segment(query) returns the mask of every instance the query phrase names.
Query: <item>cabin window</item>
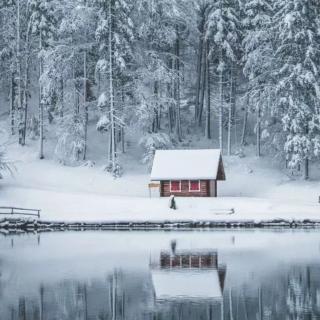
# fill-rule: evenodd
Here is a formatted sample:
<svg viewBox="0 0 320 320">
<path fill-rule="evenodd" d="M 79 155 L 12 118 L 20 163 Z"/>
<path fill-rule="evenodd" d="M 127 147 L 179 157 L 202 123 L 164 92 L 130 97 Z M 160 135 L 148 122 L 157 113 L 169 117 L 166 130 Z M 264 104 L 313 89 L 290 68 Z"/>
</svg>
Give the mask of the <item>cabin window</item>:
<svg viewBox="0 0 320 320">
<path fill-rule="evenodd" d="M 196 192 L 196 191 L 200 191 L 200 180 L 190 180 L 189 183 L 189 191 Z"/>
<path fill-rule="evenodd" d="M 181 192 L 181 181 L 170 181 L 170 191 L 173 192 Z"/>
</svg>

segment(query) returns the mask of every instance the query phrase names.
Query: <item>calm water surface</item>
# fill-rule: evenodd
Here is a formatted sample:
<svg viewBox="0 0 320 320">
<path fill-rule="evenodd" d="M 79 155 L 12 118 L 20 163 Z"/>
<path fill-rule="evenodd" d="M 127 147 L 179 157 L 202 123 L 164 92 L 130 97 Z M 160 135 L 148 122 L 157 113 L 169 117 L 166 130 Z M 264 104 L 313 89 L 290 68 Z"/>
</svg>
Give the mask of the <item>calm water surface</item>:
<svg viewBox="0 0 320 320">
<path fill-rule="evenodd" d="M 46 233 L 38 235 L 0 236 L 0 320 L 75 320 L 172 319 L 228 319 L 232 320 L 281 319 L 320 319 L 320 231 L 283 231 L 244 230 L 240 231 L 172 232 L 90 232 Z"/>
</svg>

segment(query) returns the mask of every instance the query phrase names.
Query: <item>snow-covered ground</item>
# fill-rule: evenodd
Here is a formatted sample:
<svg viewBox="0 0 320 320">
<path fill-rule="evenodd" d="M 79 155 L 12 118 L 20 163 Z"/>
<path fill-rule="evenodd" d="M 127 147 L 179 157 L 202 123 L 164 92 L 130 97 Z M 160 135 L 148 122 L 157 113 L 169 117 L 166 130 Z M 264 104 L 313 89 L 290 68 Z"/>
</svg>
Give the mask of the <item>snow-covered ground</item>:
<svg viewBox="0 0 320 320">
<path fill-rule="evenodd" d="M 177 198 L 178 211 L 169 210 L 167 198 L 149 197 L 148 187 L 149 175 L 145 166 L 139 163 L 137 155 L 139 150 L 129 152 L 123 158 L 126 170 L 123 176 L 119 179 L 114 179 L 102 170 L 103 160 L 97 161 L 94 167 L 68 167 L 62 166 L 52 159 L 37 160 L 36 144 L 24 147 L 20 147 L 13 144 L 8 146 L 8 157 L 16 160 L 17 171 L 14 177 L 8 177 L 0 182 L 0 206 L 15 206 L 27 208 L 38 208 L 42 210 L 42 219 L 56 221 L 123 221 L 204 220 L 252 220 L 259 221 L 277 218 L 290 219 L 315 219 L 320 220 L 320 205 L 317 200 L 320 193 L 320 181 L 311 181 L 293 180 L 274 166 L 268 158 L 258 160 L 254 157 L 224 157 L 227 181 L 218 183 L 218 198 Z M 99 141 L 101 155 L 105 147 L 103 137 Z M 235 214 L 226 214 L 223 210 L 235 209 Z M 90 153 L 88 158 L 95 158 Z"/>
</svg>

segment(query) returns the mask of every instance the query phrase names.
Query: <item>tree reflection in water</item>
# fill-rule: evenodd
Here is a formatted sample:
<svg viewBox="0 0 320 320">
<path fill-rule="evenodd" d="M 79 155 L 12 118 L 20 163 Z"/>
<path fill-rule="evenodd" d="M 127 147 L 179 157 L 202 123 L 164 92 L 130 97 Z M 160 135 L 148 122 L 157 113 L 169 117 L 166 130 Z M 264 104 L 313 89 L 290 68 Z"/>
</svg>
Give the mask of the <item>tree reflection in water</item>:
<svg viewBox="0 0 320 320">
<path fill-rule="evenodd" d="M 122 320 L 126 319 L 175 320 L 217 320 L 249 320 L 320 319 L 320 263 L 303 263 L 285 264 L 281 268 L 263 274 L 250 267 L 250 253 L 241 251 L 241 259 L 248 259 L 249 278 L 237 280 L 237 265 L 230 260 L 227 265 L 220 257 L 220 249 L 179 249 L 179 242 L 171 246 L 171 250 L 161 250 L 149 258 L 149 265 L 143 269 L 130 267 L 130 264 L 122 265 L 104 274 L 98 274 L 93 278 L 73 279 L 72 275 L 55 281 L 48 280 L 36 285 L 36 290 L 27 290 L 21 287 L 7 268 L 5 258 L 0 259 L 0 320 Z M 19 294 L 20 290 L 25 294 Z"/>
</svg>

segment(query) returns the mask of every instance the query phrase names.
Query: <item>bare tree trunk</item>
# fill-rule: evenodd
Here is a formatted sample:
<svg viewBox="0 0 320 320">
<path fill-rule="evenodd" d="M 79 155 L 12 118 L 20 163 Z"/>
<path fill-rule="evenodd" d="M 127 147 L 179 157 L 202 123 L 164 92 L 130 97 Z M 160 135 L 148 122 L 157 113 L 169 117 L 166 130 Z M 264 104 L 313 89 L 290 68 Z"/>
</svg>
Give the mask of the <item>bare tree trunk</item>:
<svg viewBox="0 0 320 320">
<path fill-rule="evenodd" d="M 158 81 L 155 81 L 154 84 L 154 102 L 153 119 L 152 132 L 156 133 L 157 131 L 158 133 L 159 125 L 158 110 L 159 106 L 158 101 Z"/>
<path fill-rule="evenodd" d="M 64 115 L 64 81 L 62 77 L 61 76 L 60 83 L 60 98 L 59 96 L 60 104 L 60 108 L 59 113 L 60 117 L 63 117 Z"/>
<path fill-rule="evenodd" d="M 230 79 L 230 101 L 229 105 L 228 122 L 228 154 L 230 157 L 231 153 L 231 148 L 232 140 L 231 142 L 232 129 L 234 121 L 235 101 L 235 87 L 234 78 L 235 80 L 234 73 L 234 67 L 233 62 L 231 62 Z"/>
<path fill-rule="evenodd" d="M 115 129 L 115 121 L 114 98 L 113 75 L 113 34 L 112 36 L 113 28 L 113 24 L 112 7 L 111 9 L 112 4 L 110 1 L 109 6 L 109 12 L 108 16 L 109 20 L 109 83 L 110 105 L 110 120 L 111 124 L 110 133 L 110 140 L 111 154 L 110 158 L 111 158 L 112 173 L 115 173 L 116 169 L 116 152 Z"/>
<path fill-rule="evenodd" d="M 259 100 L 257 104 L 257 116 L 256 133 L 256 153 L 257 157 L 260 157 L 261 155 L 261 113 L 260 102 L 260 98 L 259 96 Z"/>
<path fill-rule="evenodd" d="M 84 53 L 83 62 L 83 95 L 84 115 L 84 143 L 83 160 L 86 160 L 87 152 L 87 145 L 88 125 L 88 115 L 87 96 L 87 53 L 85 49 Z"/>
<path fill-rule="evenodd" d="M 180 53 L 180 45 L 179 32 L 179 28 L 177 25 L 176 29 L 176 33 L 177 37 L 176 42 L 176 53 L 175 51 L 176 57 L 175 66 L 177 79 L 176 80 L 175 96 L 176 100 L 176 110 L 175 133 L 178 140 L 179 141 L 183 140 L 182 139 L 181 126 L 180 103 Z"/>
<path fill-rule="evenodd" d="M 249 94 L 247 94 L 247 97 L 245 105 L 245 110 L 243 122 L 242 132 L 240 145 L 243 146 L 246 144 L 246 140 L 247 124 L 248 117 L 249 99 Z"/>
<path fill-rule="evenodd" d="M 39 159 L 44 159 L 44 108 L 42 98 L 42 85 L 40 79 L 41 76 L 43 72 L 43 64 L 42 57 L 40 57 L 40 63 L 39 61 L 40 68 L 39 73 L 39 124 L 40 138 L 39 155 Z M 39 48 L 41 53 L 42 47 L 42 35 L 40 31 L 40 43 Z"/>
<path fill-rule="evenodd" d="M 211 94 L 210 85 L 211 87 L 210 78 L 210 68 L 209 49 L 209 40 L 207 40 L 206 45 L 207 45 L 206 50 L 207 50 L 206 57 L 206 65 L 207 85 L 207 99 L 206 118 L 206 135 L 205 135 L 207 139 L 211 139 Z"/>
<path fill-rule="evenodd" d="M 26 141 L 27 122 L 28 114 L 28 78 L 29 68 L 28 64 L 26 65 L 25 76 L 24 93 L 24 97 L 23 102 L 24 100 L 24 105 L 23 110 L 24 108 L 24 113 L 23 130 L 22 128 L 23 134 L 22 145 L 25 145 Z"/>
<path fill-rule="evenodd" d="M 27 122 L 28 110 L 28 97 L 29 89 L 28 91 L 29 77 L 29 34 L 30 30 L 29 25 L 27 29 L 26 42 L 25 62 L 25 70 L 24 89 L 24 96 L 23 100 L 24 106 L 23 105 L 24 113 L 23 130 L 22 128 L 23 134 L 22 145 L 25 145 L 26 141 Z"/>
<path fill-rule="evenodd" d="M 21 20 L 20 13 L 20 0 L 18 0 L 16 6 L 17 4 L 17 24 L 16 28 L 17 36 L 16 51 L 17 49 L 16 56 L 17 71 L 18 85 L 18 91 L 17 108 L 19 120 L 18 125 L 18 132 L 19 138 L 18 136 L 19 144 L 22 145 L 23 143 L 23 122 L 24 116 L 22 102 L 22 90 L 21 86 L 22 78 L 21 55 L 21 43 L 20 18 Z"/>
<path fill-rule="evenodd" d="M 157 107 L 158 105 L 157 110 L 157 118 L 158 120 L 157 125 L 158 125 L 157 129 L 158 131 L 161 130 L 161 116 L 162 104 L 160 103 L 161 101 L 161 82 L 158 82 L 158 92 L 157 96 L 158 102 L 159 100 Z"/>
<path fill-rule="evenodd" d="M 167 93 L 171 101 L 170 102 L 168 105 L 168 114 L 169 130 L 171 134 L 173 131 L 174 122 L 172 110 L 172 101 L 174 98 L 173 94 L 171 93 L 173 92 L 172 87 L 172 80 L 170 84 L 169 82 L 167 85 Z M 170 57 L 169 64 L 169 68 L 172 72 L 173 67 L 173 63 L 171 58 Z"/>
<path fill-rule="evenodd" d="M 125 131 L 123 127 L 121 127 L 121 143 L 122 153 L 125 153 Z"/>
<path fill-rule="evenodd" d="M 197 79 L 196 94 L 195 113 L 195 121 L 197 121 L 199 116 L 200 95 L 201 85 L 202 67 L 203 46 L 203 35 L 201 34 L 199 38 L 198 60 L 197 67 Z"/>
<path fill-rule="evenodd" d="M 14 74 L 12 71 L 11 75 L 10 88 L 10 110 L 11 128 L 11 135 L 14 135 L 15 133 L 15 104 L 14 106 L 15 89 Z"/>
<path fill-rule="evenodd" d="M 219 146 L 221 150 L 222 153 L 223 151 L 223 109 L 224 105 L 223 98 L 223 66 L 220 65 L 220 69 L 219 89 L 219 98 L 220 102 L 219 109 Z M 222 50 L 220 53 L 220 64 L 222 63 Z"/>
<path fill-rule="evenodd" d="M 309 160 L 310 159 L 306 158 L 304 164 L 304 179 L 307 180 L 309 179 Z"/>
<path fill-rule="evenodd" d="M 309 160 L 307 156 L 304 162 L 304 179 L 307 180 L 309 179 Z M 306 135 L 308 135 L 309 131 L 308 125 L 306 125 Z"/>
<path fill-rule="evenodd" d="M 202 73 L 201 78 L 200 93 L 200 97 L 198 119 L 198 126 L 201 127 L 203 110 L 204 104 L 205 89 L 206 81 L 206 63 L 207 57 L 206 59 L 207 53 L 206 47 L 206 43 L 204 40 L 203 47 L 202 53 L 203 51 L 202 60 L 202 69 L 201 67 Z"/>
</svg>

